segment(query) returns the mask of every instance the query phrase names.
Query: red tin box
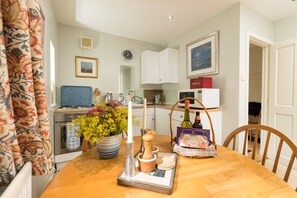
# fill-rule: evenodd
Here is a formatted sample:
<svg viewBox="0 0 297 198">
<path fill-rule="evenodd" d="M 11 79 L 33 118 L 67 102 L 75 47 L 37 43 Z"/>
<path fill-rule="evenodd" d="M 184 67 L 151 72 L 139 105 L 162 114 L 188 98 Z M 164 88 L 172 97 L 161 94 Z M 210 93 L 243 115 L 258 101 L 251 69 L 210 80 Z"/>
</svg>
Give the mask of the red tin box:
<svg viewBox="0 0 297 198">
<path fill-rule="evenodd" d="M 200 78 L 190 79 L 190 87 L 191 89 L 202 88 L 212 88 L 212 77 L 198 77 Z"/>
</svg>

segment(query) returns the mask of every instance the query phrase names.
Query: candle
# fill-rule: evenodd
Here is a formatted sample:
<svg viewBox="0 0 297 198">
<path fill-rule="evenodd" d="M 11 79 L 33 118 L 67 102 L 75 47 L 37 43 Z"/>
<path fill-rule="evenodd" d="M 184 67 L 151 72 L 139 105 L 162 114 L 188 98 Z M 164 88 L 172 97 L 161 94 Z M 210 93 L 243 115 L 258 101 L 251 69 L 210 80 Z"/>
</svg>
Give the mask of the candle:
<svg viewBox="0 0 297 198">
<path fill-rule="evenodd" d="M 131 143 L 133 142 L 133 138 L 132 125 L 132 103 L 130 100 L 128 103 L 128 132 L 127 143 Z"/>
<path fill-rule="evenodd" d="M 146 117 L 147 111 L 146 113 L 147 109 L 147 102 L 146 98 L 144 98 L 144 102 L 143 117 L 143 130 L 146 130 Z"/>
</svg>

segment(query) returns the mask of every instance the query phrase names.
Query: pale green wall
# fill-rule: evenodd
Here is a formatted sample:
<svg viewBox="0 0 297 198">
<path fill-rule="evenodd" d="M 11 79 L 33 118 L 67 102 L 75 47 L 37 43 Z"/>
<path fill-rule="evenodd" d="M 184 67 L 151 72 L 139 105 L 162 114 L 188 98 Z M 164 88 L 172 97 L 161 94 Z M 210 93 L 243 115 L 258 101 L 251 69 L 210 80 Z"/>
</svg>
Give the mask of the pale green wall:
<svg viewBox="0 0 297 198">
<path fill-rule="evenodd" d="M 142 86 L 140 83 L 140 54 L 145 50 L 153 50 L 160 51 L 164 48 L 159 45 L 131 39 L 116 36 L 108 34 L 84 29 L 61 24 L 58 25 L 59 48 L 59 53 L 57 57 L 58 61 L 57 68 L 57 77 L 56 86 L 59 87 L 62 85 L 78 85 L 91 86 L 94 88 L 99 88 L 102 94 L 109 92 L 113 92 L 115 100 L 117 99 L 119 91 L 119 77 L 120 65 L 130 66 L 134 67 L 135 75 L 131 78 L 133 78 L 132 82 L 135 86 L 136 93 L 142 94 L 143 88 L 159 88 L 162 86 Z M 100 71 L 97 79 L 91 78 L 75 78 L 75 56 L 80 56 L 98 58 L 99 62 L 98 70 Z M 81 36 L 93 37 L 94 46 L 93 50 L 83 49 L 80 46 L 80 40 Z M 126 49 L 131 49 L 134 53 L 134 57 L 132 61 L 128 62 L 124 61 L 121 57 L 121 52 Z M 58 102 L 59 100 L 59 94 L 58 96 Z"/>
<path fill-rule="evenodd" d="M 219 75 L 212 75 L 213 81 L 213 88 L 220 88 L 221 99 L 220 101 L 223 106 L 223 117 L 222 138 L 225 139 L 230 132 L 247 121 L 246 114 L 248 100 L 246 79 L 247 73 L 247 59 L 248 39 L 247 35 L 249 31 L 262 36 L 269 40 L 273 40 L 274 32 L 273 27 L 273 23 L 244 5 L 245 4 L 238 3 L 206 21 L 198 25 L 193 29 L 177 38 L 173 41 L 169 43 L 169 47 L 179 48 L 180 52 L 180 84 L 176 85 L 163 85 L 164 93 L 166 93 L 166 98 L 172 97 L 172 102 L 177 101 L 177 94 L 175 94 L 178 89 L 190 88 L 189 79 L 186 79 L 186 45 L 191 42 L 206 35 L 215 31 L 219 31 Z"/>
<path fill-rule="evenodd" d="M 213 88 L 220 88 L 220 102 L 223 107 L 223 139 L 225 139 L 225 135 L 236 127 L 238 122 L 238 96 L 237 94 L 239 89 L 238 85 L 239 59 L 239 5 L 235 5 L 204 22 L 200 24 L 192 30 L 182 35 L 170 43 L 169 44 L 170 47 L 178 47 L 180 51 L 180 84 L 176 85 L 164 85 L 163 88 L 168 95 L 176 96 L 173 100 L 177 101 L 177 89 L 181 89 L 190 88 L 190 80 L 186 78 L 186 45 L 191 42 L 211 33 L 219 30 L 219 74 L 210 76 L 213 78 Z M 220 142 L 222 140 L 216 140 Z"/>
<path fill-rule="evenodd" d="M 243 126 L 241 125 L 247 124 L 248 120 L 248 61 L 249 39 L 249 34 L 257 35 L 257 37 L 260 37 L 266 41 L 273 42 L 274 36 L 274 24 L 259 13 L 256 12 L 243 4 L 240 4 L 240 55 L 239 74 L 238 72 L 239 79 L 238 84 L 239 82 L 239 91 L 237 96 L 239 100 L 238 107 L 238 117 L 239 119 L 238 126 Z"/>
<path fill-rule="evenodd" d="M 284 19 L 280 20 L 275 23 L 275 42 L 284 41 L 293 38 L 297 36 L 297 15 L 293 15 L 293 16 L 288 17 Z"/>
</svg>

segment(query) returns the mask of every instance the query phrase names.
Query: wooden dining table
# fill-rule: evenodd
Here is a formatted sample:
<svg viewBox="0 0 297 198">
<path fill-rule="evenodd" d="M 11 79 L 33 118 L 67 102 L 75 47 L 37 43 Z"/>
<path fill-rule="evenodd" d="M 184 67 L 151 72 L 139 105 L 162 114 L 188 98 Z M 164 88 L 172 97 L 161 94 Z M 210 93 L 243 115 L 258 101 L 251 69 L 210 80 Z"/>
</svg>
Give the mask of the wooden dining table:
<svg viewBox="0 0 297 198">
<path fill-rule="evenodd" d="M 119 154 L 116 158 L 108 160 L 101 160 L 95 148 L 84 153 L 71 161 L 61 170 L 56 174 L 43 193 L 41 198 L 50 198 L 61 197 L 65 198 L 86 197 L 139 197 L 143 198 L 164 197 L 199 197 L 203 198 L 210 197 L 238 198 L 243 197 L 297 197 L 296 191 L 275 174 L 257 162 L 236 152 L 217 144 L 217 152 L 216 156 L 208 158 L 193 158 L 178 156 L 175 176 L 174 179 L 173 191 L 171 195 L 167 195 L 140 188 L 128 186 L 121 186 L 117 184 L 117 179 L 125 167 L 126 156 L 125 143 L 126 139 L 123 139 Z M 154 140 L 155 145 L 158 146 L 161 152 L 172 152 L 172 147 L 170 141 L 170 136 L 156 136 Z M 135 137 L 135 152 L 139 149 L 140 141 L 140 137 Z"/>
</svg>

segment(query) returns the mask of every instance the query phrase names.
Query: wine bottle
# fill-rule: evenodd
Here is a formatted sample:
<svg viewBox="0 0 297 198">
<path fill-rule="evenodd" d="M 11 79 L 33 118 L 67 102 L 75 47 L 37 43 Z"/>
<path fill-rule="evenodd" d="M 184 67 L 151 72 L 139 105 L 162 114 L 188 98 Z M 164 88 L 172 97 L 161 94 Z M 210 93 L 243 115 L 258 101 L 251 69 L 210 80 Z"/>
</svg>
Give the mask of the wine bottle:
<svg viewBox="0 0 297 198">
<path fill-rule="evenodd" d="M 202 129 L 203 127 L 202 123 L 201 125 L 200 113 L 201 112 L 197 111 L 196 110 L 195 121 L 192 127 L 195 128 L 197 128 Z"/>
<path fill-rule="evenodd" d="M 181 127 L 186 128 L 192 128 L 192 122 L 190 121 L 189 110 L 189 100 L 185 100 L 185 105 L 184 118 L 181 124 Z"/>
</svg>

